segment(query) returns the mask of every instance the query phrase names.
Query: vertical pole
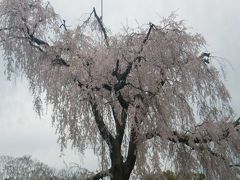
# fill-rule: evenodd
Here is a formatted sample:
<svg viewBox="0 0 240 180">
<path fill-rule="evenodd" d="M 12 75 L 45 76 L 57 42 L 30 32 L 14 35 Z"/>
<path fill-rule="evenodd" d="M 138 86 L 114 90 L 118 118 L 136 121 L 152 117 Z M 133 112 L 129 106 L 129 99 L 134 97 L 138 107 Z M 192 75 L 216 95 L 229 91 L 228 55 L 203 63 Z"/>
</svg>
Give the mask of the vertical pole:
<svg viewBox="0 0 240 180">
<path fill-rule="evenodd" d="M 101 18 L 103 24 L 103 0 L 101 0 Z"/>
</svg>

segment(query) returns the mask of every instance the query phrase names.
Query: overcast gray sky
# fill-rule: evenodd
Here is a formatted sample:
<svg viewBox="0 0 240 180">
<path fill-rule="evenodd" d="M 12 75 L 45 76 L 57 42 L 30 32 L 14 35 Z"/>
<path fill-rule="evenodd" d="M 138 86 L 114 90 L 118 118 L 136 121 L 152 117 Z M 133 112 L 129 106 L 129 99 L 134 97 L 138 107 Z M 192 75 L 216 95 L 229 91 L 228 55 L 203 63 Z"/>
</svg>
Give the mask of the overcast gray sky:
<svg viewBox="0 0 240 180">
<path fill-rule="evenodd" d="M 221 57 L 213 60 L 214 64 L 227 62 L 224 66 L 227 71 L 226 85 L 232 96 L 232 104 L 237 116 L 240 116 L 240 83 L 239 79 L 240 61 L 240 1 L 234 0 L 138 0 L 104 0 L 104 22 L 109 29 L 114 33 L 119 32 L 124 24 L 133 27 L 151 22 L 158 24 L 161 16 L 169 16 L 174 10 L 178 15 L 178 19 L 184 19 L 187 26 L 191 28 L 191 31 L 200 33 L 204 36 L 208 43 L 207 49 L 215 56 Z M 59 157 L 61 153 L 59 145 L 57 143 L 57 136 L 53 127 L 52 129 L 50 114 L 45 115 L 42 119 L 39 119 L 33 109 L 33 99 L 27 87 L 27 82 L 18 78 L 14 81 L 9 82 L 4 75 L 4 69 L 2 61 L 0 64 L 0 97 L 1 101 L 0 106 L 0 155 L 20 156 L 27 154 L 54 167 L 64 167 L 63 160 L 68 163 L 73 162 L 81 164 L 82 166 L 92 170 L 97 168 L 96 158 L 92 155 L 91 151 L 86 152 L 85 157 L 69 149 L 64 152 L 65 156 Z M 67 20 L 67 25 L 73 26 L 80 22 L 84 16 L 91 11 L 94 6 L 100 11 L 100 0 L 49 0 L 54 7 L 57 13 Z"/>
</svg>

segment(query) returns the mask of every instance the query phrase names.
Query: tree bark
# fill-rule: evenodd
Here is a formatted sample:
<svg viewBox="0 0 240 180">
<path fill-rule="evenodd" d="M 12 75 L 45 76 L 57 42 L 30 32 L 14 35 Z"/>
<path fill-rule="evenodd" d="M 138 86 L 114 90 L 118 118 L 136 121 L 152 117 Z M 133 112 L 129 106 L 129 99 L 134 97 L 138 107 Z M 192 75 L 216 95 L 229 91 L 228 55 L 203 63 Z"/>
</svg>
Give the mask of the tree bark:
<svg viewBox="0 0 240 180">
<path fill-rule="evenodd" d="M 121 152 L 121 146 L 122 142 L 120 138 L 117 138 L 115 141 L 113 149 L 112 148 L 113 152 L 110 153 L 112 171 L 112 175 L 111 180 L 127 180 L 129 179 L 133 169 L 135 165 L 137 155 L 137 151 L 136 138 L 136 132 L 134 128 L 132 127 L 131 133 L 130 136 L 129 147 L 126 161 L 124 162 L 123 163 L 123 158 Z"/>
</svg>

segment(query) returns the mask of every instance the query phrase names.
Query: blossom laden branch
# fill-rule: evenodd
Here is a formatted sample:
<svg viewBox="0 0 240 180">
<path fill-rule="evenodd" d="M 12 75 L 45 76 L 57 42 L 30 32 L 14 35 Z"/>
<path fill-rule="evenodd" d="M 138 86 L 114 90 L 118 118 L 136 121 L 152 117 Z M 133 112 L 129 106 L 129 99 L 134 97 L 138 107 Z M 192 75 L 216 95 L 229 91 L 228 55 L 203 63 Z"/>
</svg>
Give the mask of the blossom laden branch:
<svg viewBox="0 0 240 180">
<path fill-rule="evenodd" d="M 204 143 L 208 143 L 213 141 L 213 140 L 210 136 L 202 137 L 199 136 L 192 138 L 191 134 L 181 133 L 180 133 L 176 131 L 172 131 L 168 137 L 166 138 L 170 141 L 176 143 L 182 143 L 189 146 L 191 143 L 192 142 L 196 144 Z M 149 132 L 144 135 L 146 139 L 151 139 L 155 137 L 162 137 L 161 133 L 156 130 L 152 132 Z M 224 129 L 222 129 L 220 138 L 218 139 L 221 140 L 225 139 L 229 137 L 230 129 L 228 128 Z M 232 123 L 233 128 L 237 129 L 236 130 L 236 131 L 240 131 L 238 129 L 240 118 L 237 119 L 237 120 Z"/>
</svg>

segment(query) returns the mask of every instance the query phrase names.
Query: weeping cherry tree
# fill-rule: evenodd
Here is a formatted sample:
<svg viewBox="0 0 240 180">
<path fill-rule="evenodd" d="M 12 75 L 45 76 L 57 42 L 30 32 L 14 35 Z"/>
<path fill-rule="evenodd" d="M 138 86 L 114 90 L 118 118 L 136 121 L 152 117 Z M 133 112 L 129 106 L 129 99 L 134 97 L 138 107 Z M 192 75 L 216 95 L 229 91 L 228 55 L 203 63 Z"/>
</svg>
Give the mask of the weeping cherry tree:
<svg viewBox="0 0 240 180">
<path fill-rule="evenodd" d="M 125 28 L 121 34 L 111 34 L 94 9 L 84 21 L 74 28 L 68 28 L 50 4 L 41 0 L 0 0 L 0 41 L 7 77 L 17 73 L 25 76 L 29 83 L 29 88 L 33 93 L 35 109 L 40 114 L 45 103 L 53 105 L 52 120 L 57 130 L 60 146 L 64 149 L 69 141 L 80 152 L 84 152 L 88 148 L 92 148 L 102 162 L 102 167 L 99 172 L 88 178 L 96 180 L 107 176 L 112 180 L 126 180 L 131 177 L 140 178 L 149 173 L 162 172 L 167 169 L 179 174 L 179 179 L 185 179 L 194 173 L 203 173 L 207 179 L 236 179 L 239 172 L 239 158 L 240 150 L 239 121 L 234 121 L 231 107 L 229 94 L 221 80 L 219 71 L 210 62 L 210 54 L 202 51 L 205 44 L 204 38 L 199 34 L 193 34 L 187 31 L 183 21 L 176 21 L 174 15 L 163 19 L 157 24 L 150 23 L 137 29 Z"/>
</svg>

